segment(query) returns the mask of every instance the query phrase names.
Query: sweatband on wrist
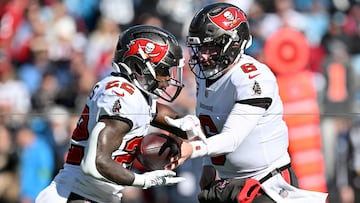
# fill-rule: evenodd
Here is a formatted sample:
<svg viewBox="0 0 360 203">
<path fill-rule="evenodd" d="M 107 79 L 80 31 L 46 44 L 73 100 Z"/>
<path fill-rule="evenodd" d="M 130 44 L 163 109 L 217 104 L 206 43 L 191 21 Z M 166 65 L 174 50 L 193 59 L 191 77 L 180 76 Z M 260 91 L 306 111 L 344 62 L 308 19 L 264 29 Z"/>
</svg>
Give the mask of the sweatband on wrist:
<svg viewBox="0 0 360 203">
<path fill-rule="evenodd" d="M 201 157 L 207 155 L 208 151 L 207 145 L 202 141 L 194 141 L 190 142 L 191 146 L 192 144 L 193 152 L 190 158 L 196 158 Z"/>
<path fill-rule="evenodd" d="M 142 175 L 134 173 L 134 177 L 135 176 L 134 180 L 132 184 L 132 186 L 144 187 L 145 185 L 145 179 L 144 175 Z"/>
</svg>

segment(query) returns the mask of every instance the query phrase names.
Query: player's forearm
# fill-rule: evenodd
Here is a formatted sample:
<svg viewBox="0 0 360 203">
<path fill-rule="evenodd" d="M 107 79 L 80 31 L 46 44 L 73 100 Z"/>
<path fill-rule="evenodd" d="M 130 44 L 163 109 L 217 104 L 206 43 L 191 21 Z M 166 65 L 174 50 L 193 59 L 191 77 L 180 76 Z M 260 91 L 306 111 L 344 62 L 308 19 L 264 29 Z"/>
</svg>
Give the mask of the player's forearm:
<svg viewBox="0 0 360 203">
<path fill-rule="evenodd" d="M 184 139 L 188 138 L 187 137 L 187 136 L 186 132 L 181 130 L 181 129 L 167 125 L 164 125 L 160 123 L 155 122 L 151 122 L 151 125 L 155 127 L 159 128 L 163 130 L 165 130 L 175 135 Z"/>
<path fill-rule="evenodd" d="M 128 131 L 130 127 L 126 123 L 112 119 L 105 119 L 97 123 L 91 132 L 89 139 L 88 147 L 85 149 L 85 153 L 84 158 L 81 163 L 81 165 L 83 172 L 97 179 L 109 182 L 113 182 L 122 185 L 131 185 L 133 181 L 134 177 L 133 173 L 125 168 L 120 164 L 113 160 L 112 156 L 112 152 L 119 148 L 122 141 L 121 137 Z"/>
<path fill-rule="evenodd" d="M 153 120 L 153 122 L 164 125 L 168 125 L 164 118 L 166 116 L 167 116 L 174 119 L 180 118 L 185 116 L 177 112 L 169 106 L 164 104 L 158 103 L 157 102 L 157 107 L 156 114 Z"/>
<path fill-rule="evenodd" d="M 186 132 L 181 130 L 181 129 L 171 126 L 165 121 L 164 117 L 167 116 L 174 119 L 180 118 L 184 116 L 185 115 L 182 115 L 177 112 L 170 107 L 166 105 L 159 103 L 157 103 L 157 112 L 152 122 L 151 123 L 152 126 L 165 130 L 172 133 L 177 136 L 182 138 L 186 138 L 187 137 Z"/>
<path fill-rule="evenodd" d="M 225 123 L 221 133 L 217 135 L 213 136 L 208 139 L 208 150 L 209 148 L 208 155 L 212 156 L 224 154 L 232 152 L 236 149 L 251 132 L 253 130 L 264 113 L 265 109 L 248 105 L 240 104 L 235 104 Z"/>
<path fill-rule="evenodd" d="M 194 153 L 199 152 L 191 156 L 194 158 L 205 155 L 210 156 L 214 156 L 221 155 L 233 152 L 243 141 L 247 137 L 257 124 L 258 121 L 262 116 L 265 111 L 263 108 L 257 107 L 241 104 L 235 104 L 235 105 L 228 117 L 226 122 L 223 128 L 221 133 L 208 138 L 206 145 L 198 141 L 196 142 L 192 142 Z M 195 149 L 199 149 L 203 150 L 205 147 L 206 152 Z"/>
<path fill-rule="evenodd" d="M 125 168 L 120 164 L 116 162 L 112 159 L 107 159 L 103 158 L 103 159 L 99 157 L 100 158 L 97 159 L 102 161 L 97 161 L 96 165 L 98 170 L 101 175 L 115 183 L 121 185 L 132 185 L 134 181 L 134 173 L 129 170 Z"/>
</svg>

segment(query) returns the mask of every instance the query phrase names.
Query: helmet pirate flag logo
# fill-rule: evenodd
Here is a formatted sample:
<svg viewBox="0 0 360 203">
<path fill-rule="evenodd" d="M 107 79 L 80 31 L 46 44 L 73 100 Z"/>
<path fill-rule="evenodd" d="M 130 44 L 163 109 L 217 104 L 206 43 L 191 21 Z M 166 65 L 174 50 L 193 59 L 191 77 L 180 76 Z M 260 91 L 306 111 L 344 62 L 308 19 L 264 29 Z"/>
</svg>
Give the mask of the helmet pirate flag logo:
<svg viewBox="0 0 360 203">
<path fill-rule="evenodd" d="M 135 39 L 137 40 L 133 40 L 126 46 L 128 47 L 128 51 L 124 54 L 126 58 L 126 56 L 140 54 L 139 52 L 139 48 L 141 49 L 146 56 L 149 61 L 153 63 L 157 63 L 161 61 L 166 55 L 167 52 L 169 48 L 167 44 L 163 45 L 159 44 L 147 39 Z"/>
<path fill-rule="evenodd" d="M 210 16 L 212 15 L 208 14 L 209 19 L 216 25 L 221 28 L 228 31 L 228 30 L 232 30 L 238 27 L 242 22 L 246 22 L 247 20 L 243 12 L 234 7 L 230 7 L 224 10 L 220 13 L 214 16 Z"/>
</svg>

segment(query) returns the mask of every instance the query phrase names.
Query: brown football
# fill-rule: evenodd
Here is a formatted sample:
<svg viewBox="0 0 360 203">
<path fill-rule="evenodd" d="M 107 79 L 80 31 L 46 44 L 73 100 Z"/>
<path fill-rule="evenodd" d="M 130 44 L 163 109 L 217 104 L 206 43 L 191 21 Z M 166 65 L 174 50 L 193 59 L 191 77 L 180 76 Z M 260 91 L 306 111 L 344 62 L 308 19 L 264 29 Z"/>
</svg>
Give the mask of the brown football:
<svg viewBox="0 0 360 203">
<path fill-rule="evenodd" d="M 157 132 L 153 132 L 144 136 L 141 142 L 138 153 L 137 158 L 140 163 L 145 169 L 150 170 L 155 170 L 164 169 L 164 167 L 170 163 L 170 158 L 175 157 L 180 155 L 180 149 L 178 144 L 175 139 L 165 134 Z"/>
</svg>

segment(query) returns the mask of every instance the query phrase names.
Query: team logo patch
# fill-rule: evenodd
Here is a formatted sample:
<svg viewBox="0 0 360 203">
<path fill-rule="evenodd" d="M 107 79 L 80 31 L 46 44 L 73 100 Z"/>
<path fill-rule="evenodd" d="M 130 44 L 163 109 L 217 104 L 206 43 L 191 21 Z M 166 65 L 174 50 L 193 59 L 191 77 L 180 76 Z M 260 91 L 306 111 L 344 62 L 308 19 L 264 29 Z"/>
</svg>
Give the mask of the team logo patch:
<svg viewBox="0 0 360 203">
<path fill-rule="evenodd" d="M 261 95 L 262 91 L 261 92 L 261 88 L 258 82 L 256 81 L 255 81 L 253 86 L 252 89 L 254 93 L 254 95 Z"/>
<path fill-rule="evenodd" d="M 243 13 L 238 9 L 234 7 L 230 7 L 221 12 L 221 13 L 214 16 L 211 16 L 208 14 L 209 19 L 216 25 L 221 28 L 225 30 L 232 30 L 238 27 L 242 22 L 246 22 L 247 20 Z"/>
<path fill-rule="evenodd" d="M 169 48 L 167 44 L 163 45 L 159 44 L 147 39 L 135 39 L 137 40 L 133 40 L 127 45 L 128 49 L 126 53 L 125 52 L 125 57 L 130 55 L 134 55 L 139 54 L 140 56 L 139 49 L 141 49 L 146 56 L 146 58 L 150 60 L 149 61 L 153 63 L 157 63 L 161 61 L 165 56 Z"/>
<path fill-rule="evenodd" d="M 218 192 L 223 192 L 223 191 L 225 188 L 230 182 L 229 181 L 225 179 L 226 180 L 223 180 L 217 183 L 215 187 L 216 187 L 216 190 L 220 191 Z"/>
<path fill-rule="evenodd" d="M 112 108 L 112 112 L 117 113 L 119 113 L 121 108 L 122 107 L 119 99 L 115 101 L 113 107 Z"/>
</svg>

